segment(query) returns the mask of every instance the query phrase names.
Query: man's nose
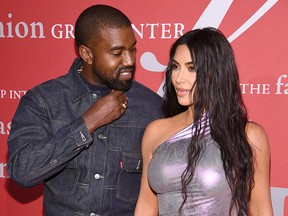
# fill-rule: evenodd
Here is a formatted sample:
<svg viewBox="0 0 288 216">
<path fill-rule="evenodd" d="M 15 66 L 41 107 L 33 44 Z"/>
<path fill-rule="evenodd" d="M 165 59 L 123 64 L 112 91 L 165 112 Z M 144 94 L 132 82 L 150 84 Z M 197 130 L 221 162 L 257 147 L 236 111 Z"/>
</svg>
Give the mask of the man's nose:
<svg viewBox="0 0 288 216">
<path fill-rule="evenodd" d="M 134 52 L 128 51 L 124 53 L 123 58 L 123 66 L 131 66 L 135 64 L 136 56 L 136 54 Z"/>
</svg>

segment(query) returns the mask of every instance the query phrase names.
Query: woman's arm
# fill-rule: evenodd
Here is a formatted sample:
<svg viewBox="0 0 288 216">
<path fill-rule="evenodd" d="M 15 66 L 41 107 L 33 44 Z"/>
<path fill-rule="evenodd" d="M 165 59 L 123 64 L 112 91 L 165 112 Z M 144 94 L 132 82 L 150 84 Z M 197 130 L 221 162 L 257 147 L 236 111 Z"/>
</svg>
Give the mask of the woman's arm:
<svg viewBox="0 0 288 216">
<path fill-rule="evenodd" d="M 269 142 L 266 134 L 263 128 L 259 125 L 253 122 L 249 122 L 246 129 L 248 140 L 252 146 L 254 157 L 254 180 L 255 184 L 252 190 L 251 194 L 251 198 L 249 202 L 249 216 L 273 216 L 273 211 L 271 202 L 270 187 L 270 153 Z"/>
<path fill-rule="evenodd" d="M 158 207 L 157 196 L 154 191 L 153 191 L 149 185 L 148 180 L 148 169 L 149 163 L 152 157 L 154 149 L 155 138 L 157 135 L 157 128 L 155 122 L 151 122 L 153 123 L 149 124 L 145 131 L 142 142 L 142 147 L 143 167 L 142 178 L 141 183 L 140 192 L 137 203 L 135 212 L 134 216 L 157 216 L 158 214 Z M 159 129 L 158 132 L 159 134 Z"/>
</svg>

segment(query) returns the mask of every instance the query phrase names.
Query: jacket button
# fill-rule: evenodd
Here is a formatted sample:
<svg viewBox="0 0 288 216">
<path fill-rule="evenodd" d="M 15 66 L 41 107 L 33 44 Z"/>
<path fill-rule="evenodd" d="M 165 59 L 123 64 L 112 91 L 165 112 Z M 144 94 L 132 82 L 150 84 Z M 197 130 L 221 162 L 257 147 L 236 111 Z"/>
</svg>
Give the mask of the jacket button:
<svg viewBox="0 0 288 216">
<path fill-rule="evenodd" d="M 99 179 L 101 178 L 100 174 L 96 174 L 95 173 L 94 178 L 98 180 Z"/>
<path fill-rule="evenodd" d="M 97 94 L 93 93 L 92 96 L 93 99 L 96 99 L 97 98 Z"/>
</svg>

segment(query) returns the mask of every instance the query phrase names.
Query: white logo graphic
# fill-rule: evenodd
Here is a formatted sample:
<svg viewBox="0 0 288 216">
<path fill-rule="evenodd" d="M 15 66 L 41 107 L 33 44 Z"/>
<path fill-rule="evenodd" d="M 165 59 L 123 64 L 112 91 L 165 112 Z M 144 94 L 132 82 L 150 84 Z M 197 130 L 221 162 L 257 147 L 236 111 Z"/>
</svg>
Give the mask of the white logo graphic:
<svg viewBox="0 0 288 216">
<path fill-rule="evenodd" d="M 201 28 L 209 26 L 211 27 L 218 28 L 225 16 L 231 5 L 233 0 L 226 1 L 216 0 L 211 0 L 210 4 L 207 7 L 192 29 Z M 257 21 L 275 5 L 279 0 L 269 0 L 261 6 L 253 15 L 228 38 L 228 41 L 231 42 L 237 38 L 253 25 Z M 151 72 L 162 72 L 165 70 L 166 66 L 159 63 L 156 56 L 151 52 L 144 52 L 140 58 L 140 63 L 143 68 Z M 161 96 L 163 96 L 163 88 L 164 80 L 163 80 L 157 92 Z"/>
</svg>

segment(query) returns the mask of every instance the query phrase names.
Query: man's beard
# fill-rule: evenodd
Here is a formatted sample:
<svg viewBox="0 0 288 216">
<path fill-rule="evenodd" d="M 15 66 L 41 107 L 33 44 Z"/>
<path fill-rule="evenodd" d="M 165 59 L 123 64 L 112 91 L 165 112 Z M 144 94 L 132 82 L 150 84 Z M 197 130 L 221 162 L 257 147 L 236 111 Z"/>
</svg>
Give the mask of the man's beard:
<svg viewBox="0 0 288 216">
<path fill-rule="evenodd" d="M 94 76 L 96 79 L 101 81 L 102 85 L 105 85 L 111 89 L 123 91 L 128 91 L 131 87 L 135 71 L 135 66 L 129 66 L 125 67 L 122 67 L 116 70 L 116 77 L 111 79 L 111 77 L 109 77 L 100 73 L 99 72 L 96 68 L 93 69 L 94 75 Z M 122 80 L 121 82 L 119 78 L 122 70 L 131 70 L 132 75 L 131 79 L 123 81 Z"/>
<path fill-rule="evenodd" d="M 108 83 L 106 85 L 110 88 L 116 90 L 124 91 L 124 92 L 129 90 L 131 88 L 132 82 L 133 79 L 128 80 L 121 82 L 123 81 L 119 81 L 118 76 L 116 78 L 112 80 Z"/>
</svg>

